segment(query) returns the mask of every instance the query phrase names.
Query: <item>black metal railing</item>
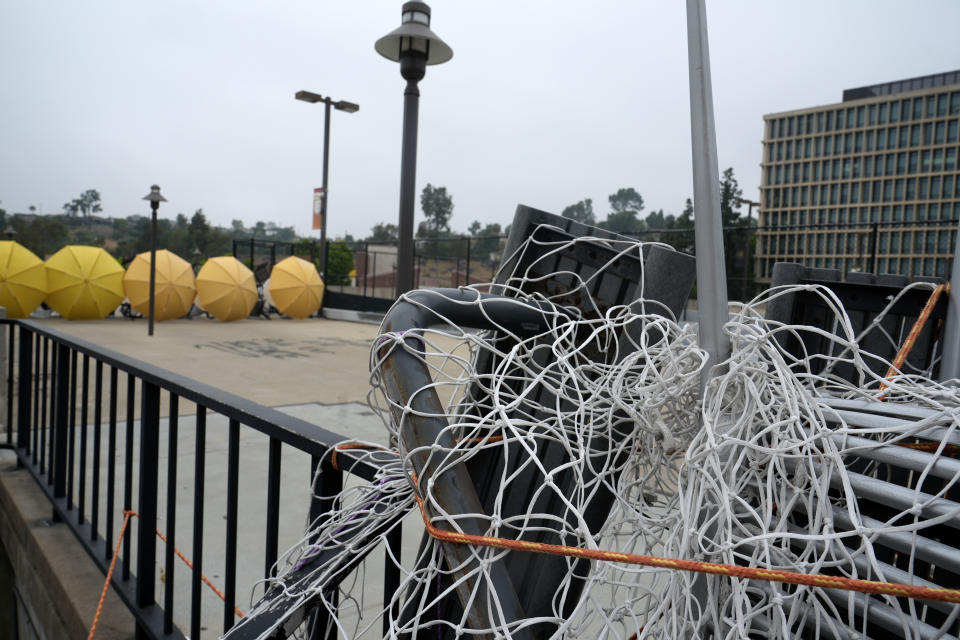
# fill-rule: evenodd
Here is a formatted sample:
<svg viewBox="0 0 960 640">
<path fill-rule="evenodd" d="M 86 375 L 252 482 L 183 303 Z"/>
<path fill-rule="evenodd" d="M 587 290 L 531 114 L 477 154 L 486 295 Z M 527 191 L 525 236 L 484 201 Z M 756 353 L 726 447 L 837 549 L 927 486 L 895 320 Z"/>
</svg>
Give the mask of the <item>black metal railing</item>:
<svg viewBox="0 0 960 640">
<path fill-rule="evenodd" d="M 112 586 L 135 617 L 138 638 L 201 638 L 203 613 L 201 577 L 208 566 L 222 567 L 223 602 L 222 633 L 234 626 L 238 587 L 250 588 L 249 580 L 240 585 L 237 562 L 239 517 L 243 514 L 243 533 L 262 530 L 263 577 L 269 577 L 278 557 L 280 539 L 282 458 L 285 451 L 309 456 L 310 476 L 301 478 L 305 486 L 316 480 L 303 509 L 313 520 L 334 505 L 343 485 L 342 469 L 371 481 L 377 466 L 347 451 L 340 452 L 338 469 L 331 465 L 332 447 L 345 438 L 312 424 L 210 386 L 73 337 L 28 320 L 2 320 L 10 332 L 6 342 L 7 372 L 6 447 L 15 450 L 19 465 L 28 470 L 52 504 L 53 518 L 69 527 L 102 572 L 106 575 L 126 510 L 137 513 L 123 542 Z M 264 489 L 266 506 L 257 512 L 255 496 L 239 493 L 241 454 L 257 443 L 241 443 L 241 432 L 266 436 L 267 461 L 263 479 L 249 477 L 258 472 L 244 464 L 244 486 Z M 194 567 L 188 571 L 189 595 L 186 616 L 175 598 L 181 572 L 173 552 L 178 545 L 187 546 Z M 210 530 L 211 489 L 225 490 L 223 537 Z M 383 583 L 387 603 L 400 582 L 395 565 L 387 561 Z M 222 481 L 209 461 L 211 455 L 219 455 L 226 441 L 226 475 Z M 164 550 L 158 550 L 157 539 L 160 527 L 166 532 Z M 183 412 L 191 404 L 195 409 L 192 420 Z M 390 535 L 398 546 L 399 529 Z M 302 527 L 304 517 L 297 517 L 295 527 Z M 183 511 L 193 521 L 187 527 Z M 158 595 L 158 583 L 162 585 L 162 602 Z M 163 568 L 162 584 L 156 568 Z"/>
</svg>

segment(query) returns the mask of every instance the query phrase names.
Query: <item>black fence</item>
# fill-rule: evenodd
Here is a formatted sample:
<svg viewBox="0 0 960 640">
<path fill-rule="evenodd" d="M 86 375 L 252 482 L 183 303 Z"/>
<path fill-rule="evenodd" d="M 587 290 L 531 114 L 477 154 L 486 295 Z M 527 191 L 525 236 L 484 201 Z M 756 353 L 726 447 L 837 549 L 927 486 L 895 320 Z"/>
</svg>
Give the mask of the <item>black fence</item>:
<svg viewBox="0 0 960 640">
<path fill-rule="evenodd" d="M 278 556 L 280 517 L 302 526 L 306 514 L 313 520 L 332 506 L 344 483 L 342 469 L 371 481 L 377 467 L 347 451 L 339 452 L 337 469 L 331 463 L 332 446 L 345 438 L 307 422 L 27 320 L 4 320 L 7 374 L 5 447 L 16 451 L 18 465 L 28 470 L 51 503 L 54 519 L 66 524 L 105 576 L 127 511 L 136 511 L 122 545 L 112 585 L 136 619 L 137 638 L 217 637 L 235 624 L 238 586 L 251 587 L 238 581 L 238 541 L 243 535 L 243 555 L 262 553 L 264 578 L 269 576 Z M 300 514 L 289 516 L 289 500 L 280 501 L 283 459 L 309 457 L 309 471 L 296 484 L 309 488 Z M 203 633 L 203 594 L 202 576 L 212 565 L 222 577 L 222 627 Z M 267 451 L 267 463 L 261 474 L 245 462 L 240 477 L 242 433 L 247 453 L 254 445 Z M 394 563 L 385 562 L 384 597 L 388 602 L 400 580 Z M 181 546 L 193 560 L 192 571 L 175 561 L 174 549 Z M 207 461 L 225 452 L 225 477 Z M 224 499 L 214 504 L 210 498 L 223 492 Z M 161 528 L 166 534 L 161 546 L 157 541 Z M 325 628 L 324 619 L 316 618 L 317 628 Z M 187 469 L 177 468 L 184 459 L 190 462 Z M 178 494 L 186 509 L 178 511 Z M 392 534 L 399 549 L 399 530 Z"/>
</svg>

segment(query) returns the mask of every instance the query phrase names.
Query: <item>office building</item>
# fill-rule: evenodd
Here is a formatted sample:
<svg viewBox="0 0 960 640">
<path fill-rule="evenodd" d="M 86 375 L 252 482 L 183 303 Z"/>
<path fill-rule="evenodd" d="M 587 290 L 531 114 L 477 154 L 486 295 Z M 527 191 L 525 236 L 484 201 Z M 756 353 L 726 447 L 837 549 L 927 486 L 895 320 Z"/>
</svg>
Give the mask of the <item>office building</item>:
<svg viewBox="0 0 960 640">
<path fill-rule="evenodd" d="M 958 137 L 960 125 L 960 71 L 939 74 L 846 90 L 840 103 L 765 115 L 759 224 L 756 251 L 757 279 L 769 281 L 774 262 L 800 262 L 807 266 L 915 276 L 949 276 L 960 209 L 960 176 L 958 170 Z"/>
</svg>

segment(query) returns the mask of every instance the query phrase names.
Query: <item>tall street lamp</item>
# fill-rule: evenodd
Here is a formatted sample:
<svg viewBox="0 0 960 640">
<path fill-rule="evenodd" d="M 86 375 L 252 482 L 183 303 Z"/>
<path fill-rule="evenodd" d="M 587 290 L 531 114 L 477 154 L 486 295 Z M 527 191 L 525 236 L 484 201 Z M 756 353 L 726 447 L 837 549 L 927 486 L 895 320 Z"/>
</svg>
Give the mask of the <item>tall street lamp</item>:
<svg viewBox="0 0 960 640">
<path fill-rule="evenodd" d="M 323 102 L 325 106 L 324 141 L 323 150 L 322 185 L 322 197 L 320 205 L 321 227 L 321 248 L 320 263 L 324 278 L 326 278 L 326 238 L 327 216 L 328 184 L 328 166 L 331 106 L 336 109 L 349 113 L 353 113 L 359 111 L 359 105 L 344 100 L 334 101 L 328 96 L 324 97 L 318 94 L 302 90 L 295 93 L 295 99 L 311 103 Z"/>
<path fill-rule="evenodd" d="M 155 284 L 156 264 L 155 260 L 156 252 L 157 220 L 157 214 L 160 202 L 164 202 L 168 201 L 160 194 L 160 187 L 152 184 L 150 193 L 142 199 L 150 201 L 151 211 L 151 239 L 150 262 L 149 297 L 148 336 L 152 336 L 154 331 L 155 303 Z"/>
<path fill-rule="evenodd" d="M 404 111 L 403 122 L 399 219 L 399 235 L 396 284 L 398 296 L 413 288 L 413 232 L 419 92 L 417 84 L 425 75 L 426 66 L 444 63 L 453 57 L 452 49 L 430 30 L 431 9 L 426 3 L 413 1 L 404 3 L 402 10 L 402 23 L 400 27 L 378 40 L 375 45 L 376 51 L 385 57 L 400 64 L 401 75 L 407 82 L 404 94 Z"/>
</svg>

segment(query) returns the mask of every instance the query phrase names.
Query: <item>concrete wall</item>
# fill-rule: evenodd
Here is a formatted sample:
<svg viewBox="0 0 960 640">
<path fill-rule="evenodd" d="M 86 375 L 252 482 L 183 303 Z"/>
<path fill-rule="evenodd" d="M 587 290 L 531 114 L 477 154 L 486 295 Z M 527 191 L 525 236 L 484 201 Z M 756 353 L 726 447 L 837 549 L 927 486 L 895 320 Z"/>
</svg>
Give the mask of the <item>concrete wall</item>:
<svg viewBox="0 0 960 640">
<path fill-rule="evenodd" d="M 84 638 L 88 635 L 105 578 L 64 523 L 52 523 L 52 508 L 28 472 L 17 468 L 15 456 L 9 450 L 0 452 L 0 540 L 9 561 L 5 573 L 0 560 L 0 610 L 0 625 L 11 619 L 10 605 L 16 596 L 20 601 L 18 623 L 23 637 L 31 638 L 30 626 L 35 627 L 37 637 L 49 640 Z M 96 640 L 125 640 L 134 636 L 134 619 L 112 589 L 108 594 L 96 634 Z M 0 627 L 0 637 L 4 634 L 9 627 Z"/>
</svg>

